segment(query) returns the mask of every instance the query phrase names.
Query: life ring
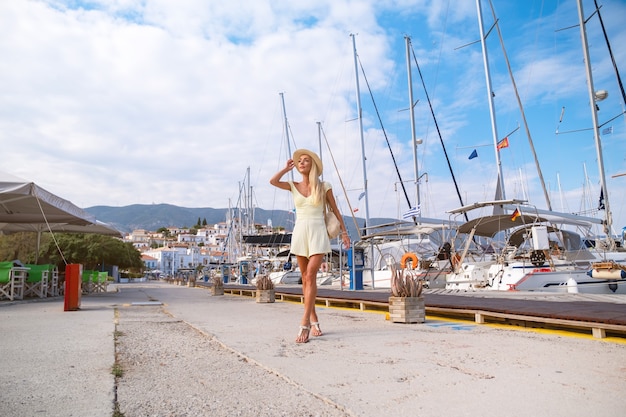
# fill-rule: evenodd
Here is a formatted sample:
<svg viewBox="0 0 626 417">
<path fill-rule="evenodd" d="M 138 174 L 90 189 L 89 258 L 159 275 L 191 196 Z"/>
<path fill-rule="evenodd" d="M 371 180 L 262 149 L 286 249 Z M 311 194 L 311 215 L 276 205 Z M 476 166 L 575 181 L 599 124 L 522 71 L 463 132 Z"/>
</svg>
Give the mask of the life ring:
<svg viewBox="0 0 626 417">
<path fill-rule="evenodd" d="M 328 270 L 329 268 L 327 263 L 325 262 L 323 262 L 320 267 L 321 272 L 325 273 L 329 271 Z"/>
<path fill-rule="evenodd" d="M 401 266 L 404 270 L 405 267 L 406 269 L 407 261 L 410 260 L 412 264 L 412 269 L 417 269 L 419 264 L 418 259 L 415 253 L 407 252 L 402 256 L 401 261 Z"/>
</svg>

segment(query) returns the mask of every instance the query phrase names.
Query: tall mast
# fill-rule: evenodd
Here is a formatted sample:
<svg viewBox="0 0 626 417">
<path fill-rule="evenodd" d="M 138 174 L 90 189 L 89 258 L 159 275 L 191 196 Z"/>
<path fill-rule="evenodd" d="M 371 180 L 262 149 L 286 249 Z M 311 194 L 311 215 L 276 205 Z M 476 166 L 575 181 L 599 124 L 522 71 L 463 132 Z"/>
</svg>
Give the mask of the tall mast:
<svg viewBox="0 0 626 417">
<path fill-rule="evenodd" d="M 318 133 L 318 140 L 319 156 L 322 161 L 323 161 L 322 154 L 322 141 L 321 122 L 318 121 L 317 123 Z M 323 179 L 323 171 L 322 173 L 322 181 Z"/>
<path fill-rule="evenodd" d="M 560 201 L 561 207 L 561 212 L 565 212 L 565 206 L 563 198 L 562 188 L 561 187 L 560 175 L 561 174 L 557 173 L 557 183 L 559 194 Z"/>
<path fill-rule="evenodd" d="M 233 263 L 233 253 L 234 249 L 233 240 L 235 231 L 234 228 L 234 219 L 233 217 L 231 199 L 228 199 L 229 203 L 228 212 L 229 220 L 228 243 L 228 263 Z"/>
<path fill-rule="evenodd" d="M 418 159 L 417 148 L 418 142 L 416 136 L 416 130 L 414 116 L 414 100 L 413 96 L 412 73 L 410 58 L 410 51 L 411 39 L 409 36 L 405 36 L 406 50 L 406 58 L 408 82 L 409 102 L 409 106 L 411 130 L 411 135 L 413 147 L 414 173 L 416 192 L 416 207 L 418 210 L 417 218 L 421 220 L 421 206 L 419 184 L 419 178 Z"/>
<path fill-rule="evenodd" d="M 525 128 L 531 151 L 533 155 L 539 178 L 542 187 L 548 210 L 552 210 L 551 202 L 545 183 L 540 165 L 537 156 L 532 138 L 526 117 L 525 112 L 517 87 L 515 80 L 504 44 L 498 21 L 495 12 L 492 1 L 489 0 L 490 7 L 491 9 L 504 57 L 515 94 L 520 111 L 523 123 Z"/>
<path fill-rule="evenodd" d="M 243 226 L 242 201 L 242 186 L 243 188 L 242 182 L 239 182 L 239 192 L 237 209 L 238 213 L 238 220 L 237 239 L 237 243 L 238 253 L 241 257 L 243 251 L 242 250 L 243 232 L 244 224 Z M 245 180 L 244 183 L 245 185 Z"/>
<path fill-rule="evenodd" d="M 355 34 L 351 34 L 353 46 L 353 50 L 355 70 L 356 90 L 357 113 L 358 113 L 359 128 L 361 144 L 362 157 L 363 187 L 365 195 L 365 217 L 366 227 L 370 227 L 369 216 L 369 209 L 368 186 L 366 168 L 366 159 L 364 142 L 363 127 L 362 112 L 360 95 L 359 76 L 357 54 L 355 39 Z"/>
<path fill-rule="evenodd" d="M 476 0 L 477 9 L 483 58 L 488 95 L 488 99 L 491 121 L 493 140 L 497 167 L 498 175 L 498 188 L 497 192 L 501 199 L 506 199 L 502 170 L 498 146 L 498 137 L 495 113 L 494 101 L 493 99 L 494 95 L 493 93 L 489 68 L 487 49 L 482 17 L 481 0 Z"/>
<path fill-rule="evenodd" d="M 254 228 L 254 217 L 252 199 L 252 187 L 250 183 L 251 182 L 250 173 L 250 168 L 248 165 L 246 173 L 247 180 L 246 189 L 247 196 L 246 198 L 247 230 L 247 234 L 253 234 Z"/>
<path fill-rule="evenodd" d="M 603 228 L 610 246 L 609 249 L 612 250 L 616 247 L 611 235 L 612 223 L 612 215 L 610 211 L 608 191 L 606 185 L 605 173 L 603 159 L 603 154 L 601 142 L 596 104 L 596 97 L 593 82 L 588 45 L 582 0 L 577 0 L 580 31 L 581 40 L 586 71 L 588 92 L 589 96 L 589 103 L 591 111 L 599 172 L 601 189 L 601 194 L 604 198 L 605 220 L 603 223 Z"/>
<path fill-rule="evenodd" d="M 626 94 L 616 62 L 614 56 L 606 31 L 605 27 L 597 1 L 598 0 L 594 0 L 594 2 L 600 25 L 602 29 L 607 47 L 612 63 L 614 71 L 615 72 L 619 88 L 621 93 L 622 99 L 624 104 L 626 104 Z"/>
<path fill-rule="evenodd" d="M 292 153 L 290 147 L 289 129 L 287 116 L 286 111 L 284 96 L 284 93 L 279 93 L 279 94 L 281 98 L 284 120 L 285 134 L 286 140 L 287 158 L 291 158 Z M 293 171 L 290 171 L 290 175 L 292 182 L 294 178 L 293 175 Z"/>
</svg>

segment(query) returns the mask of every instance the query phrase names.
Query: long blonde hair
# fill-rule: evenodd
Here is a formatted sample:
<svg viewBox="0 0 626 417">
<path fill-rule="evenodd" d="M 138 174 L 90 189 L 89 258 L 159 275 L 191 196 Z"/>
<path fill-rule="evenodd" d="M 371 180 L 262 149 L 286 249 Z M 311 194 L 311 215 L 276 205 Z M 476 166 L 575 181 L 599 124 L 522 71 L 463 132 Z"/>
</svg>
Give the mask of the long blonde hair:
<svg viewBox="0 0 626 417">
<path fill-rule="evenodd" d="M 311 163 L 311 169 L 309 173 L 309 182 L 311 190 L 311 194 L 314 205 L 318 205 L 324 203 L 325 199 L 323 187 L 323 183 L 319 179 L 319 175 L 316 163 Z"/>
</svg>

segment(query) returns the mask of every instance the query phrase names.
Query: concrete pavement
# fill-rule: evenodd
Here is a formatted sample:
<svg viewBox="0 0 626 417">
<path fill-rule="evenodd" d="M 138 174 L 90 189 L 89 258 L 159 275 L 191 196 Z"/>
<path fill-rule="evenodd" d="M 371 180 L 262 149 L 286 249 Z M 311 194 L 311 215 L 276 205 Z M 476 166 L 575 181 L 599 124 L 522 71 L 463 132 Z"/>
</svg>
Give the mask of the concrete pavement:
<svg viewBox="0 0 626 417">
<path fill-rule="evenodd" d="M 205 289 L 150 282 L 118 285 L 119 291 L 82 297 L 81 311 L 63 312 L 63 299 L 0 303 L 0 357 L 1 375 L 0 416 L 113 416 L 115 384 L 111 369 L 115 361 L 114 333 L 117 309 L 140 309 L 145 304 L 161 302 L 166 313 L 180 320 L 245 358 L 251 365 L 269 370 L 302 390 L 339 407 L 346 415 L 367 416 L 392 415 L 538 416 L 623 416 L 626 411 L 626 343 L 553 332 L 529 331 L 428 318 L 425 324 L 394 324 L 385 320 L 385 314 L 317 307 L 324 336 L 301 345 L 294 343 L 302 308 L 300 304 L 285 302 L 258 305 L 250 296 L 213 296 Z M 164 335 L 155 335 L 153 343 L 157 343 Z"/>
</svg>

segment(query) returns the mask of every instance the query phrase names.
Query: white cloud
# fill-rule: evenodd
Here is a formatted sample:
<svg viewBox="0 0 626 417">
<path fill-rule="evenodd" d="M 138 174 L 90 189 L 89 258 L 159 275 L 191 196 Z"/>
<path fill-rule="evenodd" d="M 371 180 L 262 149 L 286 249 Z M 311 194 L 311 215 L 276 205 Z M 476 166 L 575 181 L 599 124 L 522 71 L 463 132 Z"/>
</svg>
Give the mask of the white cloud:
<svg viewBox="0 0 626 417">
<path fill-rule="evenodd" d="M 409 125 L 406 71 L 403 34 L 410 34 L 441 133 L 466 202 L 491 197 L 495 182 L 494 151 L 479 147 L 480 159 L 467 161 L 471 148 L 492 141 L 480 44 L 455 49 L 478 39 L 475 4 L 468 2 L 412 1 L 267 1 L 238 0 L 226 2 L 145 0 L 137 1 L 15 1 L 0 3 L 0 138 L 4 160 L 2 169 L 34 181 L 81 206 L 163 202 L 192 207 L 225 207 L 238 196 L 238 186 L 249 166 L 257 203 L 264 209 L 288 208 L 290 196 L 278 193 L 267 182 L 286 159 L 282 110 L 279 93 L 283 91 L 294 146 L 318 149 L 317 122 L 321 120 L 353 206 L 364 215 L 363 201 L 356 200 L 363 186 L 360 138 L 356 121 L 354 67 L 350 34 L 356 34 L 357 49 L 404 182 L 414 177 Z M 554 34 L 557 16 L 566 16 L 562 25 L 575 24 L 572 8 L 544 11 L 543 16 L 518 4 L 498 4 L 509 53 L 533 128 L 546 176 L 554 183 L 556 174 L 577 164 L 565 180 L 567 188 L 577 188 L 583 179 L 578 177 L 582 162 L 595 163 L 592 141 L 587 137 L 553 135 L 562 105 L 568 108 L 563 126 L 589 120 L 577 33 Z M 419 169 L 428 173 L 428 183 L 421 183 L 428 217 L 445 217 L 445 211 L 459 205 L 426 97 L 415 67 L 413 74 L 418 136 L 425 141 L 420 147 Z M 404 197 L 398 189 L 398 179 L 365 82 L 361 76 L 371 216 L 394 216 L 404 211 Z M 519 123 L 518 111 L 494 33 L 489 40 L 500 132 L 506 132 Z M 625 5 L 611 0 L 603 8 L 618 62 L 623 62 L 626 33 L 617 17 Z M 528 152 L 520 147 L 527 142 L 520 130 L 504 159 L 513 179 L 520 166 L 528 167 Z M 624 169 L 624 147 L 616 139 L 625 133 L 616 127 L 607 163 L 614 172 Z M 598 86 L 614 81 L 609 60 L 594 49 Z M 602 104 L 602 113 L 620 108 L 617 90 L 611 91 L 611 101 Z M 340 195 L 340 182 L 328 160 L 326 174 Z M 562 143 L 577 143 L 585 152 L 563 149 Z M 596 47 L 603 41 L 596 29 L 589 35 Z M 531 174 L 530 192 L 537 194 L 536 178 Z M 407 184 L 410 200 L 415 200 L 413 182 Z"/>
</svg>

